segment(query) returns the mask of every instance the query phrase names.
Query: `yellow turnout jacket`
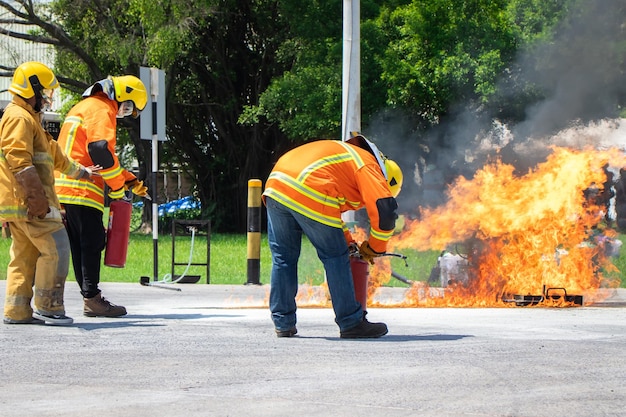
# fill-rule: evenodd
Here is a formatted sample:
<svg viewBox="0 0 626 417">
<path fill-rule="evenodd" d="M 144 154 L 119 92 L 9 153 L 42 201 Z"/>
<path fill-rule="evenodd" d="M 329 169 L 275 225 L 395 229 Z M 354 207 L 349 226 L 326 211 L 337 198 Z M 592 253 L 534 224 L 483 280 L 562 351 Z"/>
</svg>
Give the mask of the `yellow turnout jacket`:
<svg viewBox="0 0 626 417">
<path fill-rule="evenodd" d="M 81 175 L 82 171 L 81 165 L 69 159 L 61 150 L 51 135 L 44 130 L 41 124 L 40 117 L 24 99 L 18 96 L 14 96 L 13 100 L 6 108 L 0 122 L 0 221 L 28 221 L 27 209 L 24 192 L 13 175 L 30 166 L 35 166 L 48 200 L 49 206 L 59 209 L 59 203 L 54 186 L 54 171 L 56 170 L 70 176 L 77 177 Z"/>
</svg>

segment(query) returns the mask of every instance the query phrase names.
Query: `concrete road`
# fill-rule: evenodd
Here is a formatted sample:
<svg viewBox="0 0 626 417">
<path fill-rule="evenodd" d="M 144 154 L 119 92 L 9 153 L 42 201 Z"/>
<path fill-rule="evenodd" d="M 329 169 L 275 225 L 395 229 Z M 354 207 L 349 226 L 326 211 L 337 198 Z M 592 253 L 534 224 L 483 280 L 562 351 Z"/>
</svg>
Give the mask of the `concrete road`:
<svg viewBox="0 0 626 417">
<path fill-rule="evenodd" d="M 223 286 L 199 284 L 178 284 L 182 292 L 131 284 L 103 283 L 103 296 L 127 307 L 129 315 L 115 319 L 82 317 L 82 302 L 74 282 L 66 283 L 66 312 L 76 320 L 72 327 L 1 325 L 0 417 L 95 416 L 138 417 L 173 416 L 425 416 L 429 417 L 524 416 L 626 416 L 626 292 L 620 289 L 599 306 L 571 308 L 370 308 L 368 319 L 388 323 L 390 334 L 375 340 L 340 340 L 331 308 L 299 308 L 298 313 L 298 338 L 275 338 L 266 303 L 268 286 Z M 404 288 L 386 289 L 384 297 L 403 297 Z M 4 302 L 5 281 L 0 281 L 0 301 Z"/>
</svg>

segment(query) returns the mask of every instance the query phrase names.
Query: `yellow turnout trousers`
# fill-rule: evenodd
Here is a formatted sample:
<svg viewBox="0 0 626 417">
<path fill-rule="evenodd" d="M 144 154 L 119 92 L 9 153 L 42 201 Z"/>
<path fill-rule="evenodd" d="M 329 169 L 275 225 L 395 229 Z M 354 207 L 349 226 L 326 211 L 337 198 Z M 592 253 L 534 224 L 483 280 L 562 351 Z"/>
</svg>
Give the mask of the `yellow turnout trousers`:
<svg viewBox="0 0 626 417">
<path fill-rule="evenodd" d="M 65 314 L 63 298 L 64 294 L 64 287 L 69 268 L 69 259 L 70 253 L 67 233 L 61 221 L 52 221 L 48 220 L 40 221 L 35 220 L 26 222 L 9 222 L 12 239 L 9 264 L 7 270 L 6 295 L 4 309 L 5 318 L 21 321 L 31 319 L 33 312 L 31 301 L 34 292 L 34 306 L 37 311 L 44 315 Z"/>
</svg>

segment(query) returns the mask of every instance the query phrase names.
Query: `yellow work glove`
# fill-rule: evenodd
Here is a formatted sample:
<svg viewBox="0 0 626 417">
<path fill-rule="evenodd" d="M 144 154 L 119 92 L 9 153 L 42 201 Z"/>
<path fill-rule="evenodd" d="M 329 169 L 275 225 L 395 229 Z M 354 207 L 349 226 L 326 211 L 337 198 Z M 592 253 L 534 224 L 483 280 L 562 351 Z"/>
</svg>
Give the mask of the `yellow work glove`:
<svg viewBox="0 0 626 417">
<path fill-rule="evenodd" d="M 130 190 L 136 195 L 142 197 L 147 197 L 148 195 L 147 191 L 148 191 L 147 187 L 142 183 L 144 182 L 137 179 L 135 179 L 130 181 L 126 182 L 125 187 Z"/>
<path fill-rule="evenodd" d="M 374 258 L 380 256 L 384 253 L 377 252 L 373 250 L 370 246 L 368 241 L 367 240 L 363 242 L 362 243 L 359 248 L 359 253 L 362 259 L 370 263 L 370 264 L 374 264 Z"/>
</svg>

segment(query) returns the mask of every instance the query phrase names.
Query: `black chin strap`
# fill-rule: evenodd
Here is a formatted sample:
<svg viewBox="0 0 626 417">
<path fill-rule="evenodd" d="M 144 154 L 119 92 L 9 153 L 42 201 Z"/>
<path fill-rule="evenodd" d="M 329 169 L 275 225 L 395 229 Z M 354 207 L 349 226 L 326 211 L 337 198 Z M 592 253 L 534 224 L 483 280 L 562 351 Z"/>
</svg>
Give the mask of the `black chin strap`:
<svg viewBox="0 0 626 417">
<path fill-rule="evenodd" d="M 34 109 L 36 113 L 40 112 L 42 108 L 41 102 L 43 98 L 42 93 L 41 95 L 42 87 L 37 76 L 33 75 L 29 77 L 29 81 L 33 90 L 35 94 L 35 102 Z"/>
</svg>

